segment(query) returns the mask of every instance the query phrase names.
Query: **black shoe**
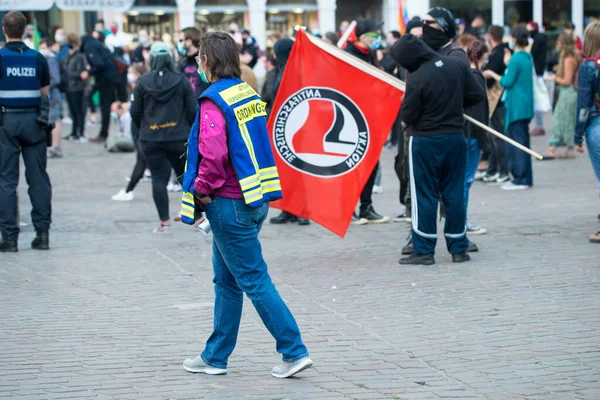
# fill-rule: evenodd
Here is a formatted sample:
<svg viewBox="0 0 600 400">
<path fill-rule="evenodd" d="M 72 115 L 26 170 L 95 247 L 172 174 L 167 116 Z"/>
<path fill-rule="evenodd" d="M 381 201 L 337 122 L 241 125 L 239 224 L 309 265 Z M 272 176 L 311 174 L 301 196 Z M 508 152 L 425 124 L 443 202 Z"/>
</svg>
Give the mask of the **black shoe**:
<svg viewBox="0 0 600 400">
<path fill-rule="evenodd" d="M 377 214 L 372 206 L 370 206 L 367 210 L 363 211 L 360 212 L 359 218 L 361 219 L 365 219 L 370 224 L 379 224 L 386 223 L 391 219 L 388 217 Z"/>
<path fill-rule="evenodd" d="M 0 242 L 0 252 L 13 253 L 19 252 L 18 251 L 17 237 L 4 237 L 3 241 Z"/>
<path fill-rule="evenodd" d="M 399 263 L 403 265 L 434 265 L 435 263 L 434 255 L 432 254 L 421 255 L 417 254 L 412 254 L 412 255 L 399 259 Z"/>
<path fill-rule="evenodd" d="M 310 225 L 310 221 L 308 219 L 304 218 L 298 218 L 298 225 L 303 226 Z"/>
<path fill-rule="evenodd" d="M 289 223 L 298 222 L 298 218 L 294 215 L 287 212 L 283 211 L 279 216 L 271 218 L 270 221 L 271 224 L 284 224 Z"/>
<path fill-rule="evenodd" d="M 36 238 L 31 242 L 32 249 L 41 250 L 49 250 L 49 233 L 47 232 L 37 232 Z"/>
<path fill-rule="evenodd" d="M 411 255 L 415 253 L 414 246 L 412 238 L 410 238 L 408 244 L 403 247 L 401 252 L 403 256 L 404 255 Z"/>
<path fill-rule="evenodd" d="M 469 240 L 468 243 L 468 247 L 466 251 L 467 252 L 478 252 L 478 246 L 474 243 Z"/>
<path fill-rule="evenodd" d="M 467 262 L 471 260 L 471 257 L 465 252 L 461 252 L 463 253 L 452 254 L 452 259 L 454 263 L 460 263 Z"/>
</svg>

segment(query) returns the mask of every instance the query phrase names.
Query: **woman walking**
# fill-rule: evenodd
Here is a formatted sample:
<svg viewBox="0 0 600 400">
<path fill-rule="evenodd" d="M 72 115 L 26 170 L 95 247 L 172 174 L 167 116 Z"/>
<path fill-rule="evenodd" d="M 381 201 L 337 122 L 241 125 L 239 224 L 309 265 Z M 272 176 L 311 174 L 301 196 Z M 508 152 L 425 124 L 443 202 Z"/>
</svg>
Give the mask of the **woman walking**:
<svg viewBox="0 0 600 400">
<path fill-rule="evenodd" d="M 79 35 L 72 33 L 67 36 L 67 41 L 69 48 L 68 55 L 63 61 L 63 68 L 66 69 L 68 80 L 66 96 L 67 102 L 72 119 L 72 129 L 69 138 L 72 140 L 86 141 L 84 134 L 86 108 L 85 95 L 85 91 L 89 76 L 87 69 L 88 65 L 85 55 L 79 49 L 81 42 Z"/>
<path fill-rule="evenodd" d="M 272 283 L 264 260 L 258 235 L 267 216 L 270 201 L 281 198 L 281 188 L 266 126 L 266 113 L 262 101 L 250 85 L 240 79 L 241 74 L 239 54 L 235 41 L 228 33 L 215 32 L 206 34 L 201 40 L 198 61 L 201 80 L 212 84 L 201 96 L 200 110 L 188 141 L 188 162 L 183 185 L 184 194 L 194 193 L 185 209 L 193 209 L 195 203 L 204 208 L 213 231 L 213 264 L 215 289 L 214 330 L 200 356 L 184 360 L 183 367 L 190 372 L 217 375 L 226 374 L 228 359 L 235 347 L 241 318 L 244 292 L 249 297 L 263 322 L 276 341 L 277 351 L 283 355 L 283 362 L 271 370 L 275 378 L 288 378 L 310 367 L 313 363 L 303 342 L 295 319 Z M 189 211 L 189 223 L 193 223 L 193 213 Z"/>
<path fill-rule="evenodd" d="M 584 38 L 583 55 L 585 60 L 579 69 L 578 78 L 578 89 L 575 134 L 574 142 L 578 152 L 583 153 L 584 151 L 583 145 L 584 139 L 587 144 L 590 159 L 595 173 L 600 184 L 600 22 L 596 21 L 589 24 L 585 31 Z M 595 243 L 600 243 L 600 231 L 589 238 L 590 242 Z"/>
<path fill-rule="evenodd" d="M 545 158 L 555 159 L 556 147 L 563 143 L 567 146 L 567 151 L 559 158 L 574 158 L 574 128 L 576 119 L 577 99 L 577 92 L 575 88 L 575 79 L 580 63 L 580 56 L 573 37 L 563 33 L 558 40 L 559 62 L 557 74 L 546 79 L 550 80 L 554 80 L 559 88 L 559 94 L 557 103 L 552 118 L 552 135 L 549 143 L 549 147 Z"/>
<path fill-rule="evenodd" d="M 160 218 L 160 226 L 154 229 L 153 233 L 171 233 L 168 192 L 166 188 L 172 168 L 180 179 L 183 175 L 185 163 L 185 142 L 194 120 L 197 103 L 194 93 L 187 79 L 175 72 L 170 54 L 170 48 L 162 42 L 155 42 L 152 46 L 150 52 L 150 72 L 142 76 L 133 91 L 130 112 L 134 126 L 139 129 L 139 141 L 152 175 L 153 198 Z"/>
<path fill-rule="evenodd" d="M 504 77 L 490 70 L 483 71 L 484 77 L 497 80 L 505 89 L 504 99 L 506 108 L 505 126 L 508 137 L 528 148 L 530 147 L 530 139 L 528 126 L 534 115 L 533 66 L 533 58 L 526 50 L 529 44 L 528 39 L 529 34 L 526 28 L 521 26 L 514 26 L 511 31 L 511 36 L 514 43 L 514 54 L 510 59 Z M 533 174 L 531 157 L 526 153 L 512 146 L 507 146 L 508 164 L 513 180 L 502 186 L 502 190 L 524 190 L 533 186 Z"/>
</svg>

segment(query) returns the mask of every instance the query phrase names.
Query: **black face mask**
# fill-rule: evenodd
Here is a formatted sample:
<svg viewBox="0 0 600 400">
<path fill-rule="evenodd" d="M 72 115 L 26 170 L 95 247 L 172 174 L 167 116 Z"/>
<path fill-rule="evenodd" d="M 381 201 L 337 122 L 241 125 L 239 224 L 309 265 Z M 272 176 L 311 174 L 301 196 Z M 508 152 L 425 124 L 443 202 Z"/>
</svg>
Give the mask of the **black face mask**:
<svg viewBox="0 0 600 400">
<path fill-rule="evenodd" d="M 442 48 L 446 44 L 451 40 L 448 37 L 445 32 L 436 29 L 426 24 L 424 24 L 423 28 L 423 32 L 422 39 L 432 50 L 436 51 Z"/>
<path fill-rule="evenodd" d="M 535 38 L 536 34 L 537 36 L 537 31 L 533 30 L 531 31 L 529 31 L 529 35 L 531 38 Z"/>
</svg>

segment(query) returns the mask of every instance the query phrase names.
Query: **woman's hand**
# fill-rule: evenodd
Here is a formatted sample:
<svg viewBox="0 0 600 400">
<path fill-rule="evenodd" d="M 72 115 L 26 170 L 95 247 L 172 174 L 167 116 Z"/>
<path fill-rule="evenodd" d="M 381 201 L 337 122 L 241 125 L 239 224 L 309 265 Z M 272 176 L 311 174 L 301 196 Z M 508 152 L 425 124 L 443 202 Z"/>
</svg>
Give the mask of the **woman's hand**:
<svg viewBox="0 0 600 400">
<path fill-rule="evenodd" d="M 486 70 L 481 74 L 487 79 L 493 79 L 497 81 L 499 81 L 501 77 L 498 74 L 491 70 Z"/>
<path fill-rule="evenodd" d="M 201 197 L 195 196 L 196 200 L 200 202 L 200 203 L 204 205 L 212 203 L 212 199 L 208 196 Z"/>
<path fill-rule="evenodd" d="M 80 78 L 83 80 L 87 80 L 89 78 L 89 74 L 87 70 L 85 70 L 80 73 Z"/>
<path fill-rule="evenodd" d="M 579 145 L 575 145 L 575 148 L 578 153 L 584 153 L 584 149 L 583 146 Z"/>
</svg>

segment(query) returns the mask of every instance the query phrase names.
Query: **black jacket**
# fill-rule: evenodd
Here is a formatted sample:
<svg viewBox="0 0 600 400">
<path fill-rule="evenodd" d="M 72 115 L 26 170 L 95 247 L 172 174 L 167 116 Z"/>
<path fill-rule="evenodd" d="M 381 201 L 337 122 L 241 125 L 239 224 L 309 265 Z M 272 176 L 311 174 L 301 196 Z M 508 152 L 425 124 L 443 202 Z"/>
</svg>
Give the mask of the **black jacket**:
<svg viewBox="0 0 600 400">
<path fill-rule="evenodd" d="M 492 49 L 489 56 L 488 61 L 483 70 L 490 70 L 496 73 L 501 76 L 503 76 L 505 72 L 506 66 L 504 63 L 504 50 L 509 46 L 506 44 L 500 44 Z M 494 86 L 497 81 L 494 79 L 488 79 L 486 83 L 488 88 Z"/>
<path fill-rule="evenodd" d="M 463 114 L 465 109 L 485 100 L 485 93 L 481 85 L 477 83 L 466 63 L 456 57 L 441 56 L 429 48 L 423 41 L 409 34 L 402 37 L 392 48 L 392 57 L 410 73 L 400 115 L 404 123 L 412 129 L 412 136 L 425 136 L 447 134 L 462 134 L 464 130 L 464 121 Z"/>
<path fill-rule="evenodd" d="M 485 101 L 480 102 L 475 105 L 465 109 L 465 114 L 473 118 L 487 126 L 489 126 L 489 103 L 487 99 L 486 80 L 482 73 L 478 70 L 471 68 L 471 72 L 476 81 L 479 85 L 485 96 Z M 467 121 L 465 127 L 465 135 L 470 139 L 478 139 L 480 147 L 484 150 L 488 148 L 488 136 L 487 131 L 479 127 L 472 123 Z"/>
<path fill-rule="evenodd" d="M 195 119 L 196 107 L 198 103 L 189 82 L 181 75 L 170 71 L 165 71 L 160 73 L 152 72 L 143 75 L 139 80 L 133 92 L 130 110 L 134 126 L 139 127 L 139 137 L 141 141 L 155 142 L 184 141 L 188 138 L 190 131 Z"/>
<path fill-rule="evenodd" d="M 346 45 L 345 51 L 366 62 L 372 65 L 375 65 L 375 58 L 374 53 L 370 50 L 366 53 L 361 49 L 356 46 L 353 42 L 348 42 L 347 47 Z"/>
<path fill-rule="evenodd" d="M 266 109 L 268 115 L 270 115 L 275 98 L 272 97 L 273 92 L 273 88 L 277 75 L 277 70 L 272 70 L 267 72 L 264 84 L 261 93 L 261 99 L 267 104 Z"/>
<path fill-rule="evenodd" d="M 541 33 L 537 32 L 533 36 L 533 43 L 530 51 L 533 58 L 535 70 L 537 76 L 543 76 L 546 65 L 547 55 L 547 36 Z"/>
<path fill-rule="evenodd" d="M 87 80 L 82 80 L 80 74 L 87 69 L 87 63 L 85 55 L 78 51 L 67 55 L 65 59 L 62 60 L 62 68 L 65 70 L 68 77 L 68 81 L 67 92 L 77 92 L 84 91 L 87 85 Z"/>
<path fill-rule="evenodd" d="M 293 47 L 294 41 L 288 38 L 284 38 L 277 41 L 274 46 L 274 51 L 276 59 L 277 67 L 278 67 L 274 83 L 273 82 L 271 94 L 272 99 L 275 99 L 280 86 L 287 62 L 291 53 Z"/>
<path fill-rule="evenodd" d="M 90 35 L 86 35 L 82 39 L 81 51 L 85 54 L 90 68 L 89 73 L 101 82 L 104 81 L 110 81 L 114 83 L 121 83 L 122 79 L 114 62 L 113 57 L 109 49 L 102 43 Z"/>
<path fill-rule="evenodd" d="M 197 52 L 196 54 L 183 56 L 176 64 L 176 70 L 181 74 L 188 80 L 191 85 L 197 98 L 209 87 L 209 84 L 205 83 L 201 80 L 197 71 L 198 67 L 196 60 Z"/>
</svg>

